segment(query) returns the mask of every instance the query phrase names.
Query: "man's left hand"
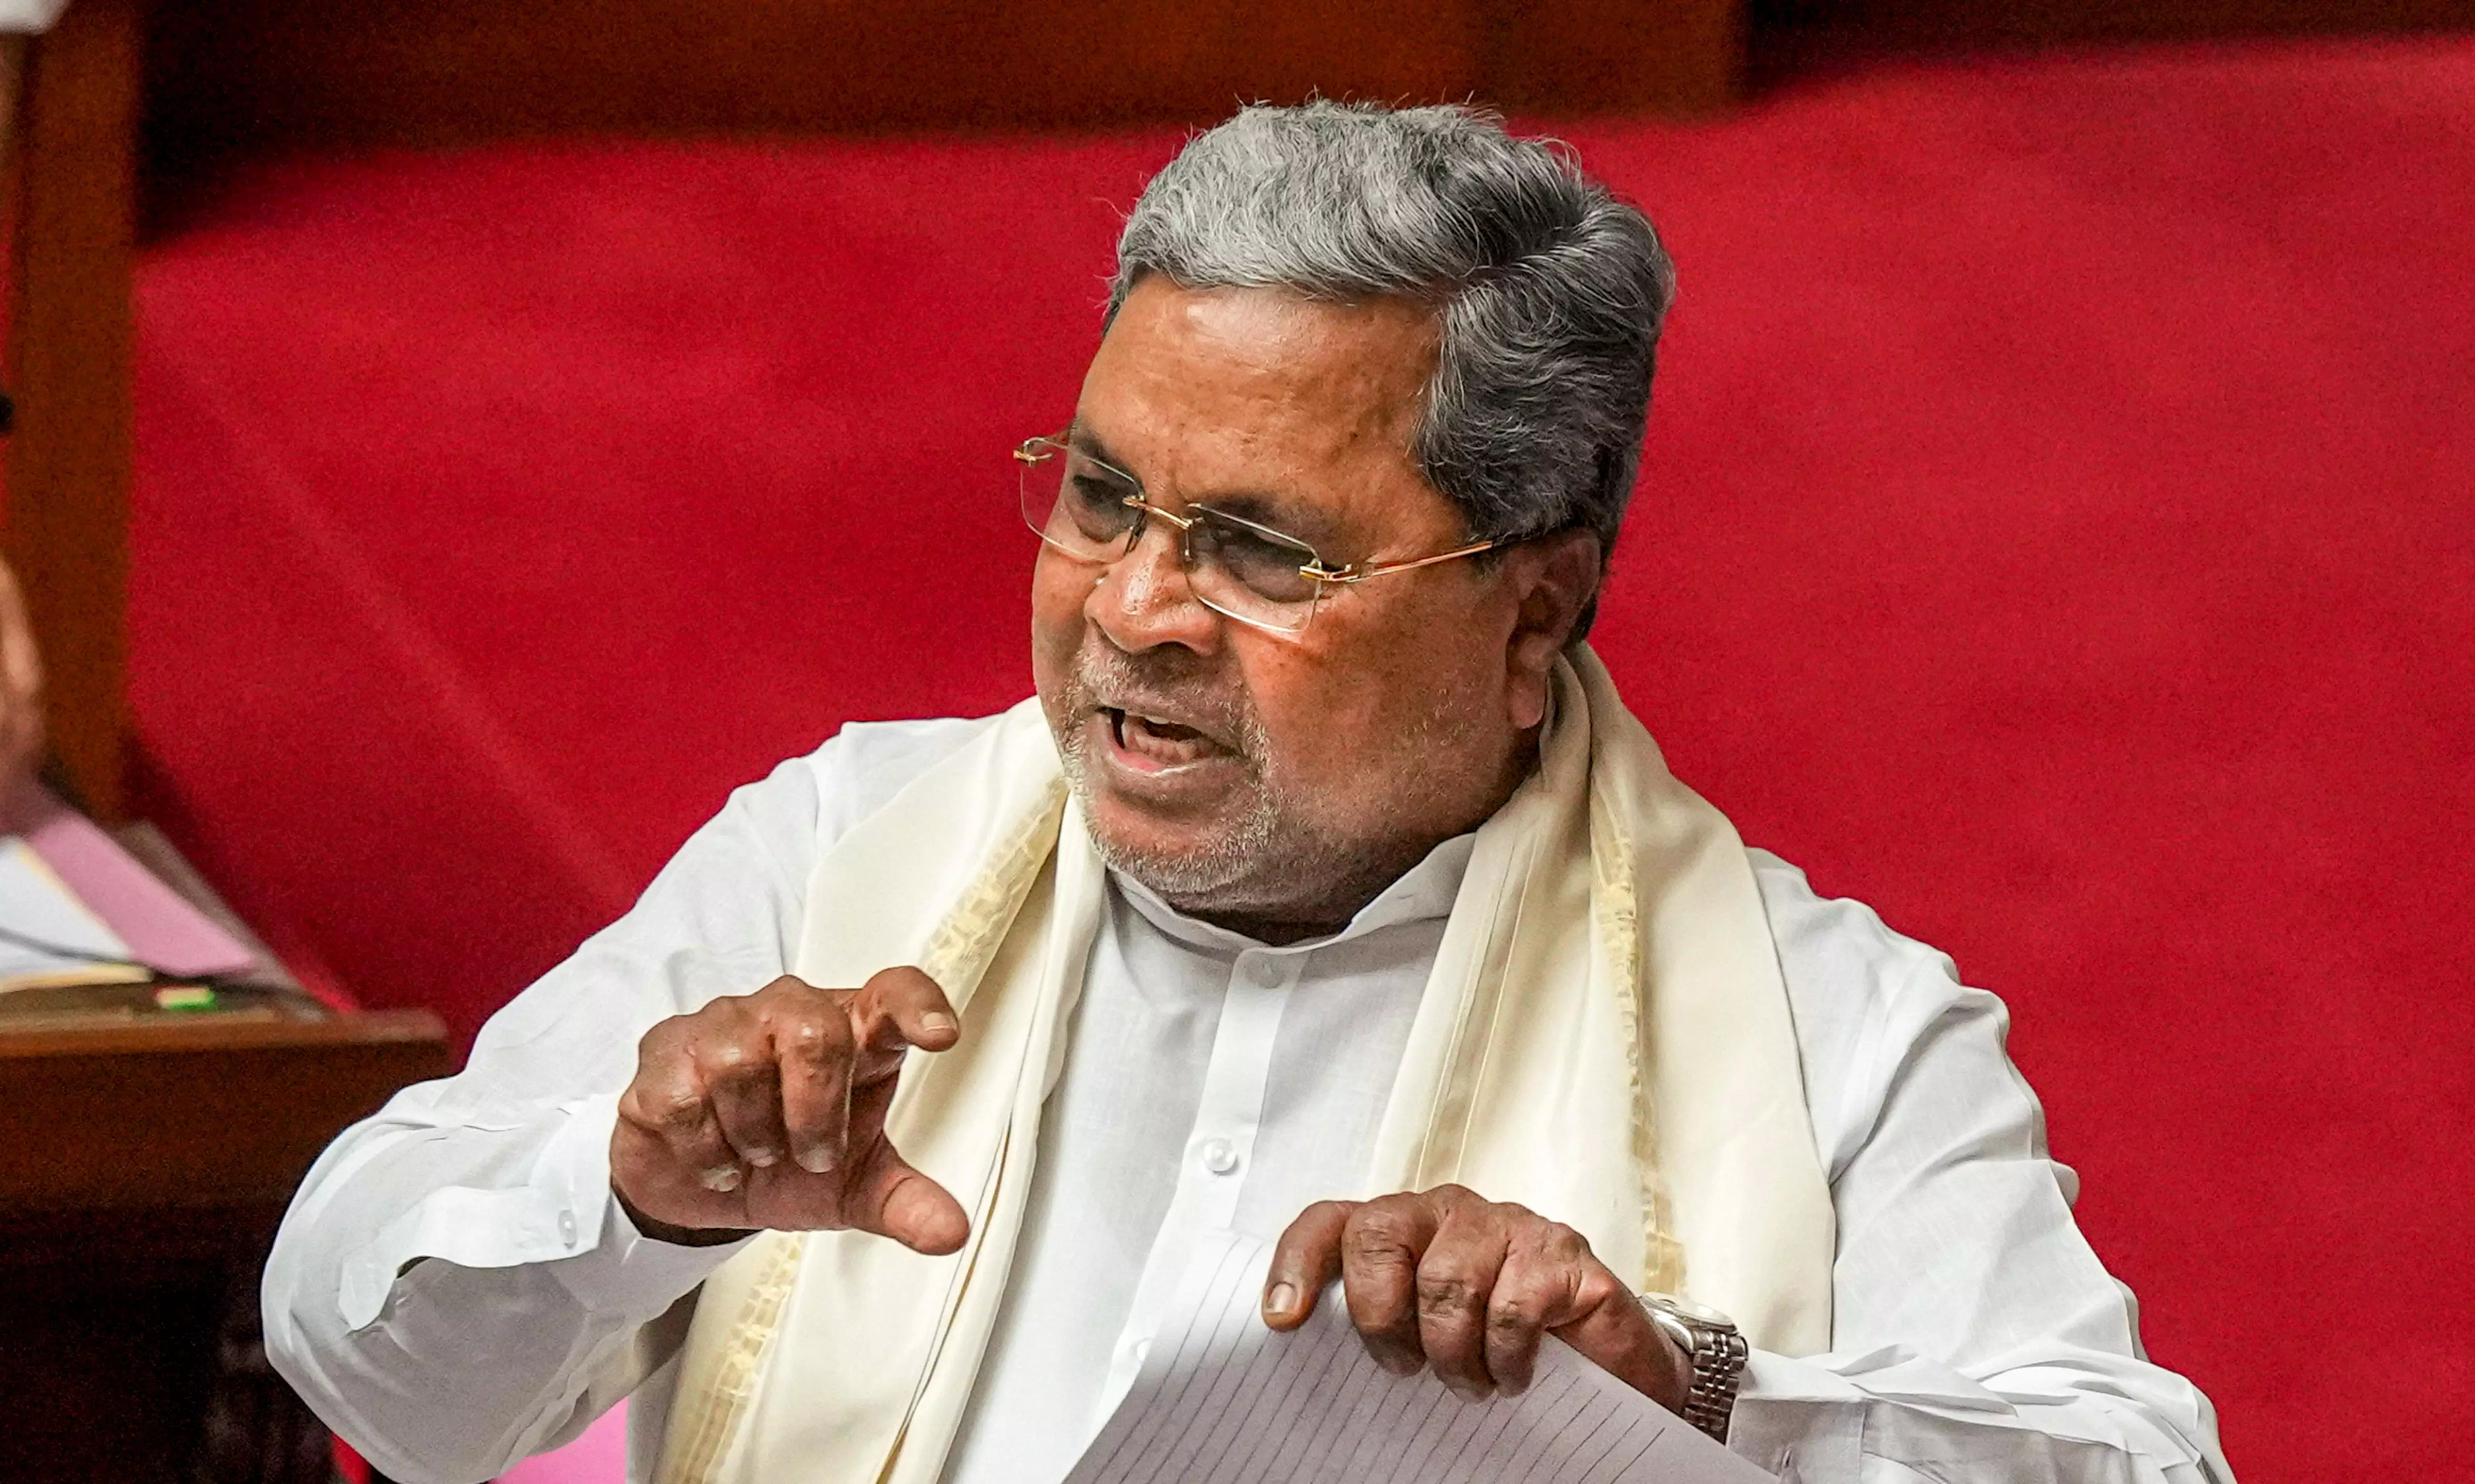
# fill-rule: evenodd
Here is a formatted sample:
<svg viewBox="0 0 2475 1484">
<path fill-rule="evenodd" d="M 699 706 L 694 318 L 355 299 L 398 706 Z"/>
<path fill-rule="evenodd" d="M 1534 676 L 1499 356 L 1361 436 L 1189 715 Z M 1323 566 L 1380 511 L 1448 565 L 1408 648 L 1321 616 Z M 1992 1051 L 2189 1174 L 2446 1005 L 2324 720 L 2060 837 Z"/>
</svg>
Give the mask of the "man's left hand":
<svg viewBox="0 0 2475 1484">
<path fill-rule="evenodd" d="M 1284 1231 L 1271 1261 L 1262 1306 L 1269 1326 L 1286 1331 L 1305 1323 L 1325 1286 L 1339 1277 L 1349 1316 L 1375 1359 L 1394 1374 L 1409 1375 L 1428 1365 L 1448 1387 L 1472 1399 L 1527 1389 L 1543 1334 L 1551 1334 L 1671 1411 L 1680 1408 L 1691 1379 L 1690 1362 L 1662 1334 L 1623 1281 L 1595 1257 L 1581 1233 L 1516 1204 L 1492 1203 L 1457 1184 L 1421 1193 L 1402 1193 L 1368 1202 L 1324 1202 L 1309 1207 Z"/>
</svg>

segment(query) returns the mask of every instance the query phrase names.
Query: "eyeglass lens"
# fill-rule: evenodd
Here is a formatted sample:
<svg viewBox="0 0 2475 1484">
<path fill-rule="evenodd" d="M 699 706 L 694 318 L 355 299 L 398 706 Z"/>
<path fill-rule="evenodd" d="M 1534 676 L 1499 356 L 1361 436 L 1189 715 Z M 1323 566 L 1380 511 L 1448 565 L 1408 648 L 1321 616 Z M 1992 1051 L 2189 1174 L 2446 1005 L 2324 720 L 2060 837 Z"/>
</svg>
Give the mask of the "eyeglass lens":
<svg viewBox="0 0 2475 1484">
<path fill-rule="evenodd" d="M 1206 507 L 1191 507 L 1181 518 L 1191 523 L 1180 533 L 1183 563 L 1197 599 L 1239 620 L 1283 630 L 1302 629 L 1311 616 L 1322 585 L 1303 571 L 1319 560 L 1307 545 Z M 1045 542 L 1080 559 L 1107 563 L 1123 556 L 1150 515 L 1139 487 L 1122 474 L 1065 446 L 1035 439 L 1019 468 L 1024 520 Z"/>
</svg>

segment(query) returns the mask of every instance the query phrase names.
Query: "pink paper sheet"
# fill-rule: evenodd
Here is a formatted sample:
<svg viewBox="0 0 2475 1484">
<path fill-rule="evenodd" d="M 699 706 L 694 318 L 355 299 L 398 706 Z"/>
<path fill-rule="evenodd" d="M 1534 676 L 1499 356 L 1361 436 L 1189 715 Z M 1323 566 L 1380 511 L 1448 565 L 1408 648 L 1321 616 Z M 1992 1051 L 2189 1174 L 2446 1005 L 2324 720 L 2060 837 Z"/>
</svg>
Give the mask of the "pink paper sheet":
<svg viewBox="0 0 2475 1484">
<path fill-rule="evenodd" d="M 34 807 L 22 833 L 30 846 L 95 914 L 114 931 L 139 961 L 170 974 L 199 976 L 243 972 L 256 962 L 249 949 L 153 875 L 87 817 L 46 793 Z"/>
</svg>

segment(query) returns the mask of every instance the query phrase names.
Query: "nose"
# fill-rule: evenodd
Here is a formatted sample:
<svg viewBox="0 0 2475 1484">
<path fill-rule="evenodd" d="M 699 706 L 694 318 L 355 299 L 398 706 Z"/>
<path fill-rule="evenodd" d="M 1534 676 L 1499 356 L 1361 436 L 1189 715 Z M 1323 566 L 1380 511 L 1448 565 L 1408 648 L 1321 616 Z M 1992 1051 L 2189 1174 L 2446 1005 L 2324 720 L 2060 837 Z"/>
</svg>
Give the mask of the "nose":
<svg viewBox="0 0 2475 1484">
<path fill-rule="evenodd" d="M 1182 533 L 1169 520 L 1147 520 L 1140 537 L 1124 555 L 1102 571 L 1086 601 L 1085 616 L 1116 649 L 1134 653 L 1165 645 L 1178 645 L 1204 654 L 1212 651 L 1218 642 L 1220 618 L 1196 598 L 1183 562 Z"/>
</svg>

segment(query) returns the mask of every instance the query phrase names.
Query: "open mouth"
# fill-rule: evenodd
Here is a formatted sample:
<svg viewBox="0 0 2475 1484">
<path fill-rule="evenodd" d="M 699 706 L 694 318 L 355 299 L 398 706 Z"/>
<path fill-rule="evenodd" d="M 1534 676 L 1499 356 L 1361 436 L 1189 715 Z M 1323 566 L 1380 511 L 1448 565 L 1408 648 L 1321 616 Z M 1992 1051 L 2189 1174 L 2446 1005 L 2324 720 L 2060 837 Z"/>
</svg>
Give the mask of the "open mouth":
<svg viewBox="0 0 2475 1484">
<path fill-rule="evenodd" d="M 1174 767 L 1224 753 L 1225 749 L 1194 727 L 1119 708 L 1101 707 L 1098 712 L 1118 750 L 1157 767 Z"/>
</svg>

